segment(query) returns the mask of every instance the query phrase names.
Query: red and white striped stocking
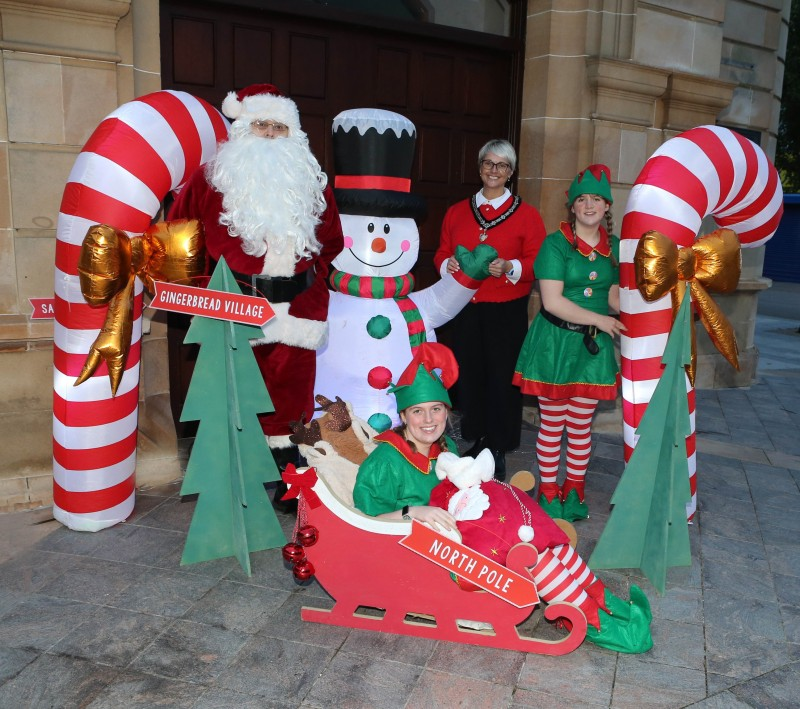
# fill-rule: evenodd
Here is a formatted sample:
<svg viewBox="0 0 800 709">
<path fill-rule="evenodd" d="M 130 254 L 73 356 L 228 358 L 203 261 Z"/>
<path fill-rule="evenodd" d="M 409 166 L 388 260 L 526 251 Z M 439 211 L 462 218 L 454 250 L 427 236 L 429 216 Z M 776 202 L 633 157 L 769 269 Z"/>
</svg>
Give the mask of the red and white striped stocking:
<svg viewBox="0 0 800 709">
<path fill-rule="evenodd" d="M 548 548 L 539 553 L 538 562 L 531 572 L 539 595 L 543 600 L 549 603 L 557 601 L 569 602 L 581 608 L 586 616 L 589 623 L 599 629 L 598 605 L 595 599 L 587 593 L 571 574 L 569 570 L 556 555 L 552 549 Z"/>
<path fill-rule="evenodd" d="M 594 413 L 598 404 L 598 400 L 574 397 L 568 400 L 566 416 L 567 444 L 566 468 L 567 476 L 561 495 L 565 499 L 570 489 L 576 489 L 580 500 L 584 501 L 584 489 L 585 477 L 591 454 L 591 426 Z"/>
<path fill-rule="evenodd" d="M 591 570 L 579 554 L 568 543 L 552 548 L 552 553 L 557 557 L 580 586 L 605 610 L 605 585 Z"/>
<path fill-rule="evenodd" d="M 537 459 L 540 477 L 540 491 L 552 502 L 553 493 L 558 491 L 556 486 L 561 454 L 561 446 L 563 433 L 567 420 L 567 410 L 568 400 L 554 400 L 539 396 L 539 402 L 541 422 L 537 440 Z"/>
</svg>

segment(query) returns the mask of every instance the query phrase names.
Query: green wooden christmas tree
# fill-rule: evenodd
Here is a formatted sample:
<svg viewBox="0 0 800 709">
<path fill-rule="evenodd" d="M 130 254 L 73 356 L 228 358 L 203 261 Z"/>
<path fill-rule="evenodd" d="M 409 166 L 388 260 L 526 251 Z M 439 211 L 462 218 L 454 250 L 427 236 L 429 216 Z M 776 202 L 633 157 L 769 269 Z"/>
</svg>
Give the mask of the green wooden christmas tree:
<svg viewBox="0 0 800 709">
<path fill-rule="evenodd" d="M 639 568 L 660 593 L 664 593 L 667 567 L 692 565 L 685 505 L 691 500 L 685 439 L 690 435 L 690 424 L 685 367 L 691 358 L 690 325 L 690 297 L 687 290 L 667 342 L 662 361 L 665 367 L 637 430 L 639 440 L 610 501 L 614 507 L 589 561 L 592 568 Z"/>
<path fill-rule="evenodd" d="M 260 327 L 199 316 L 194 316 L 184 342 L 200 344 L 200 348 L 180 421 L 199 420 L 199 425 L 181 491 L 182 495 L 199 494 L 181 561 L 182 565 L 235 555 L 248 576 L 251 572 L 249 552 L 282 546 L 286 541 L 263 483 L 278 481 L 280 476 L 256 415 L 274 409 L 248 340 L 260 336 Z M 240 294 L 240 290 L 227 264 L 221 257 L 209 283 L 209 289 Z"/>
</svg>

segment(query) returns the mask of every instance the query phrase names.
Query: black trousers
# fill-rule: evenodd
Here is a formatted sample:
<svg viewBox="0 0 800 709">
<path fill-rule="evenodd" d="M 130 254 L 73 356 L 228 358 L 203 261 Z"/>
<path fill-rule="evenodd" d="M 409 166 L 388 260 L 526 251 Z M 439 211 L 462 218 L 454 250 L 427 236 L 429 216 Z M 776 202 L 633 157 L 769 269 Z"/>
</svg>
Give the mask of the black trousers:
<svg viewBox="0 0 800 709">
<path fill-rule="evenodd" d="M 471 440 L 486 437 L 486 446 L 494 450 L 509 451 L 519 447 L 522 416 L 522 391 L 511 383 L 517 359 L 528 328 L 528 296 L 503 303 L 470 303 L 454 318 L 453 339 L 453 350 L 459 365 L 459 378 L 456 386 L 457 408 L 461 416 L 461 432 L 464 439 Z"/>
</svg>

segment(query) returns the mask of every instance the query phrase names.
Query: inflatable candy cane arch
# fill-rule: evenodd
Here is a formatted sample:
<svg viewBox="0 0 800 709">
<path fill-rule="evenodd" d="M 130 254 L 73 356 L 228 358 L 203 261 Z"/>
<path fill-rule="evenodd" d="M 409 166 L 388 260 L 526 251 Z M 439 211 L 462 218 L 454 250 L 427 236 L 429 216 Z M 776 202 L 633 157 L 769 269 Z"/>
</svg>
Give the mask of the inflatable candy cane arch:
<svg viewBox="0 0 800 709">
<path fill-rule="evenodd" d="M 227 135 L 227 123 L 218 111 L 205 102 L 183 92 L 159 91 L 122 105 L 99 125 L 77 158 L 66 184 L 58 220 L 55 265 L 54 385 L 53 423 L 54 517 L 65 525 L 79 531 L 96 531 L 125 520 L 133 509 L 137 434 L 139 365 L 141 348 L 142 283 L 136 278 L 133 334 L 126 366 L 116 396 L 112 396 L 106 365 L 102 365 L 93 376 L 77 387 L 73 385 L 105 318 L 105 308 L 91 308 L 82 297 L 77 268 L 81 244 L 90 225 L 107 224 L 137 237 L 151 224 L 168 192 L 180 186 L 197 168 L 215 154 L 217 142 Z"/>
<path fill-rule="evenodd" d="M 627 203 L 621 231 L 621 316 L 627 330 L 621 340 L 625 460 L 629 459 L 636 442 L 635 431 L 660 376 L 661 361 L 671 323 L 671 300 L 669 295 L 648 304 L 637 290 L 633 265 L 634 255 L 639 238 L 649 230 L 659 231 L 681 247 L 692 246 L 704 217 L 711 215 L 719 226 L 735 230 L 743 247 L 754 247 L 765 243 L 776 231 L 783 209 L 782 189 L 776 169 L 757 145 L 730 130 L 714 126 L 702 126 L 688 131 L 664 143 L 646 163 L 633 188 Z M 692 499 L 686 509 L 690 520 L 696 509 L 696 449 L 694 415 L 695 405 L 694 391 L 687 381 L 692 432 L 686 442 Z"/>
</svg>

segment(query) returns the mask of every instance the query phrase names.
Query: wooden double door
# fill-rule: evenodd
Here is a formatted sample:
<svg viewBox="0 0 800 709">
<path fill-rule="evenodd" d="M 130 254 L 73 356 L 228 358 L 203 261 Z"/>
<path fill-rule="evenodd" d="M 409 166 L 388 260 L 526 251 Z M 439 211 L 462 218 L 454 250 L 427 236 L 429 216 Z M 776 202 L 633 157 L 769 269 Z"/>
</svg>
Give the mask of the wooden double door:
<svg viewBox="0 0 800 709">
<path fill-rule="evenodd" d="M 477 152 L 489 138 L 503 137 L 518 145 L 520 103 L 526 2 L 513 2 L 510 38 L 403 20 L 388 20 L 329 9 L 321 5 L 302 1 L 246 0 L 225 3 L 196 0 L 161 0 L 162 88 L 186 91 L 219 106 L 228 91 L 256 83 L 274 83 L 298 104 L 302 123 L 315 153 L 331 179 L 335 174 L 331 141 L 331 120 L 342 110 L 361 107 L 382 108 L 404 114 L 417 128 L 416 156 L 412 168 L 412 190 L 427 199 L 428 215 L 420 224 L 420 254 L 414 273 L 420 288 L 436 279 L 431 257 L 438 243 L 440 225 L 447 207 L 478 190 Z M 171 354 L 171 382 L 174 414 L 181 407 L 191 371 L 191 354 Z M 173 338 L 181 338 L 180 326 L 172 322 Z M 179 424 L 179 435 L 188 433 Z"/>
</svg>

